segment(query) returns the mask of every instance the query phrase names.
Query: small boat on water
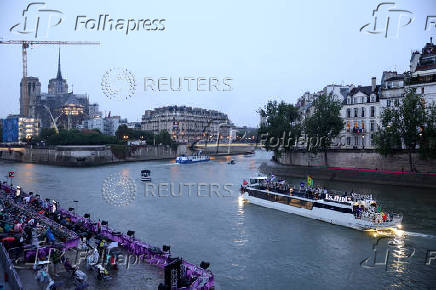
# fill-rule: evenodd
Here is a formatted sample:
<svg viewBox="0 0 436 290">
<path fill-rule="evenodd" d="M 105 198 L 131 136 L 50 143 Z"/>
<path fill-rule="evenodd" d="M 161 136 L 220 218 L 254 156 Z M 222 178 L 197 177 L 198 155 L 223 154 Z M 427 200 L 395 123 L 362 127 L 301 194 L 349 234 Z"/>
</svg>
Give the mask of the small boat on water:
<svg viewBox="0 0 436 290">
<path fill-rule="evenodd" d="M 387 212 L 383 210 L 372 197 L 372 195 L 365 195 L 354 193 L 346 194 L 329 192 L 325 189 L 313 188 L 313 181 L 309 176 L 307 184 L 302 182 L 299 189 L 294 188 L 282 180 L 271 177 L 262 176 L 250 178 L 249 181 L 244 180 L 241 189 L 242 199 L 257 205 L 299 215 L 310 218 L 363 231 L 370 230 L 394 230 L 401 227 L 402 215 Z"/>
<path fill-rule="evenodd" d="M 140 179 L 141 181 L 146 182 L 151 181 L 151 171 L 149 170 L 141 170 L 141 174 Z"/>
<path fill-rule="evenodd" d="M 191 163 L 204 162 L 210 161 L 210 157 L 207 155 L 202 155 L 200 150 L 198 153 L 188 156 L 182 155 L 177 157 L 176 159 L 176 163 L 183 164 Z"/>
</svg>

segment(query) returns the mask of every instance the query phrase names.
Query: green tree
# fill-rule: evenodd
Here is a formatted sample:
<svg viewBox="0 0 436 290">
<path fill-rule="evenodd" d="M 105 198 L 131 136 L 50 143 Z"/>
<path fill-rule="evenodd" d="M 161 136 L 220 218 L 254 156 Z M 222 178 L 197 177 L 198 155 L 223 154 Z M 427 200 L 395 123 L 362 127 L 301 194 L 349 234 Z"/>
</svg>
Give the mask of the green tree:
<svg viewBox="0 0 436 290">
<path fill-rule="evenodd" d="M 304 120 L 304 132 L 307 138 L 307 149 L 309 152 L 316 153 L 323 151 L 325 156 L 325 161 L 327 165 L 327 152 L 331 145 L 333 139 L 336 138 L 344 127 L 344 122 L 340 115 L 340 111 L 342 106 L 340 101 L 335 100 L 332 94 L 322 94 L 315 99 L 312 104 L 313 108 L 313 113 Z"/>
<path fill-rule="evenodd" d="M 118 140 L 113 136 L 104 135 L 97 131 L 89 131 L 83 132 L 76 129 L 71 130 L 67 130 L 61 129 L 58 134 L 50 129 L 43 129 L 40 134 L 39 139 L 46 142 L 46 144 L 51 145 L 98 145 L 117 144 Z"/>
<path fill-rule="evenodd" d="M 258 113 L 265 122 L 261 124 L 261 126 L 258 131 L 258 135 L 266 150 L 273 151 L 277 153 L 281 151 L 289 151 L 293 148 L 292 146 L 301 134 L 301 127 L 298 123 L 299 117 L 298 109 L 294 105 L 286 103 L 282 100 L 279 104 L 277 101 L 269 101 L 263 108 L 259 108 Z"/>
<path fill-rule="evenodd" d="M 133 130 L 128 128 L 127 125 L 123 124 L 123 125 L 118 126 L 117 131 L 116 129 L 115 135 L 119 140 L 123 140 L 124 135 L 125 136 L 128 136 L 130 138 L 134 137 L 132 132 Z"/>
<path fill-rule="evenodd" d="M 432 103 L 426 110 L 426 117 L 425 124 L 419 128 L 419 151 L 421 158 L 426 159 L 436 159 L 436 103 Z"/>
<path fill-rule="evenodd" d="M 407 89 L 400 105 L 392 107 L 385 108 L 381 116 L 382 125 L 375 138 L 376 151 L 385 156 L 394 154 L 401 151 L 403 145 L 406 150 L 408 155 L 410 171 L 414 172 L 416 170 L 412 155 L 418 144 L 422 143 L 422 131 L 427 122 L 427 116 L 424 99 L 420 96 L 416 94 L 415 89 Z"/>
<path fill-rule="evenodd" d="M 156 144 L 171 145 L 174 143 L 174 142 L 171 137 L 167 130 L 162 130 L 155 136 L 156 138 Z"/>
<path fill-rule="evenodd" d="M 43 140 L 47 140 L 49 136 L 56 135 L 56 130 L 53 128 L 42 128 L 39 134 L 39 137 Z"/>
</svg>

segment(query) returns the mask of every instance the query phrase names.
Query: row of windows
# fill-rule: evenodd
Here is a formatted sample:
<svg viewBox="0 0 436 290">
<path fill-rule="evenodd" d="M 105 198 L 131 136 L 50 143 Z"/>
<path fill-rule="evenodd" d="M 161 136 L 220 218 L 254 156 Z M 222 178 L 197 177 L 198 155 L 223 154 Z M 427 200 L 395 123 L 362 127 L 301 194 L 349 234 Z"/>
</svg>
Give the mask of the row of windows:
<svg viewBox="0 0 436 290">
<path fill-rule="evenodd" d="M 346 138 L 346 142 L 347 146 L 364 146 L 368 145 L 365 143 L 367 143 L 366 139 L 364 135 L 360 135 L 362 136 L 358 136 L 350 137 L 350 136 Z M 369 137 L 369 146 L 372 146 L 374 142 L 374 134 L 370 134 Z M 352 142 L 353 140 L 353 144 Z"/>
<path fill-rule="evenodd" d="M 398 107 L 400 103 L 399 99 L 395 99 L 393 103 L 392 100 L 388 99 L 386 101 L 386 105 L 387 107 L 391 107 L 393 105 L 397 107 Z"/>
<path fill-rule="evenodd" d="M 364 118 L 366 114 L 366 110 L 365 107 L 361 107 L 359 111 L 359 108 L 354 108 L 353 111 L 353 117 L 355 118 L 360 117 Z M 369 116 L 371 117 L 375 117 L 375 106 L 371 106 L 370 109 Z M 346 115 L 347 118 L 351 118 L 352 117 L 352 113 L 351 108 L 347 108 Z"/>
<path fill-rule="evenodd" d="M 351 104 L 366 103 L 368 102 L 368 97 L 366 96 L 363 96 L 359 97 L 347 97 L 347 104 Z M 376 97 L 373 95 L 372 94 L 369 98 L 371 103 L 376 102 Z"/>
<path fill-rule="evenodd" d="M 347 132 L 351 132 L 354 129 L 362 129 L 362 132 L 365 132 L 366 125 L 364 120 L 360 121 L 355 120 L 354 123 L 347 121 L 346 126 L 346 130 Z M 376 129 L 376 124 L 374 120 L 371 120 L 369 123 L 369 130 L 370 132 L 374 132 Z"/>
</svg>

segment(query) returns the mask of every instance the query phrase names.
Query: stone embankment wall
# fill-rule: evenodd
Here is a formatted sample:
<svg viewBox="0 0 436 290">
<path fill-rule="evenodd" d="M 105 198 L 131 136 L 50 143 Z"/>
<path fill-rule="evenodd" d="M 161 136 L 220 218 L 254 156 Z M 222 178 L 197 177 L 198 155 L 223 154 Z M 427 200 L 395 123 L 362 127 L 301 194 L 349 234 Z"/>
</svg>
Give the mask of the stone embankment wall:
<svg viewBox="0 0 436 290">
<path fill-rule="evenodd" d="M 58 146 L 51 148 L 35 148 L 25 147 L 7 148 L 9 147 L 0 148 L 0 159 L 13 161 L 35 163 L 50 164 L 64 166 L 93 166 L 119 162 L 134 161 L 140 161 L 166 159 L 175 159 L 178 154 L 179 147 L 175 150 L 169 146 L 131 146 L 127 147 L 123 146 L 113 147 L 109 146 Z M 184 148 L 179 148 L 183 152 Z"/>
<path fill-rule="evenodd" d="M 327 153 L 327 164 L 325 161 L 324 152 L 317 155 L 304 152 L 295 152 L 284 154 L 275 158 L 277 162 L 270 162 L 264 165 L 263 171 L 277 175 L 304 178 L 309 175 L 317 179 L 336 181 L 356 182 L 374 184 L 387 184 L 391 185 L 419 187 L 436 188 L 436 163 L 434 160 L 428 161 L 421 160 L 417 154 L 413 154 L 413 158 L 418 172 L 414 173 L 409 173 L 409 163 L 407 154 L 402 154 L 390 157 L 384 157 L 373 151 L 368 150 L 362 151 L 336 150 Z"/>
<path fill-rule="evenodd" d="M 305 166 L 312 167 L 325 167 L 348 168 L 353 168 L 386 171 L 409 171 L 409 161 L 407 153 L 386 157 L 384 157 L 372 150 L 334 150 L 327 153 L 327 162 L 326 162 L 324 153 L 315 154 L 304 152 L 299 152 L 283 153 L 276 159 L 280 164 L 287 165 Z M 436 172 L 436 160 L 421 160 L 418 154 L 414 153 L 412 156 L 418 172 Z"/>
<path fill-rule="evenodd" d="M 39 147 L 0 147 L 0 159 L 13 161 L 33 163 L 50 164 L 62 166 L 91 166 L 130 161 L 141 161 L 154 160 L 173 159 L 182 154 L 189 155 L 193 153 L 188 145 L 180 145 L 175 148 L 165 145 L 153 146 L 149 145 L 135 146 L 125 146 L 115 145 L 111 146 L 101 145 L 84 145 L 82 146 L 59 146 L 43 148 Z M 237 145 L 231 147 L 223 145 L 219 146 L 218 154 L 239 154 L 254 153 L 254 146 L 245 144 L 241 145 Z M 201 146 L 195 150 L 202 150 L 204 154 L 216 155 L 216 144 L 210 144 L 205 148 Z"/>
<path fill-rule="evenodd" d="M 227 155 L 244 154 L 249 154 L 254 153 L 255 147 L 256 146 L 252 144 L 238 143 L 234 143 L 230 144 L 230 146 L 227 144 L 219 144 L 218 149 L 218 153 L 217 151 L 217 147 L 216 143 L 210 143 L 205 146 L 204 144 L 200 144 L 195 146 L 195 150 L 199 151 L 201 150 L 204 154 L 211 155 Z"/>
</svg>

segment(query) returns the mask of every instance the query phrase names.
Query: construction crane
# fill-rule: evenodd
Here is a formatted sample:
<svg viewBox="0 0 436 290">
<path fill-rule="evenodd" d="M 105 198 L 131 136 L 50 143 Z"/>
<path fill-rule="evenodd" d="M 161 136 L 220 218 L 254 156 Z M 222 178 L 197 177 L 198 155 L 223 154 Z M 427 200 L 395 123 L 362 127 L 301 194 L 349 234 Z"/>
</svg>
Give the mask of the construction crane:
<svg viewBox="0 0 436 290">
<path fill-rule="evenodd" d="M 22 45 L 22 54 L 23 76 L 23 80 L 27 79 L 27 48 L 33 45 L 99 45 L 101 42 L 78 41 L 48 41 L 28 40 L 0 40 L 0 44 L 18 45 Z M 22 93 L 23 99 L 26 103 L 29 103 L 29 98 L 27 95 L 27 90 L 24 89 Z M 30 112 L 25 112 L 26 117 Z"/>
<path fill-rule="evenodd" d="M 17 44 L 22 45 L 22 56 L 23 74 L 23 78 L 27 78 L 27 48 L 28 48 L 33 45 L 98 45 L 101 43 L 99 42 L 77 41 L 48 41 L 26 40 L 5 40 L 7 41 L 0 40 L 0 44 Z"/>
</svg>

